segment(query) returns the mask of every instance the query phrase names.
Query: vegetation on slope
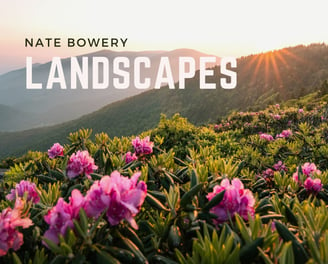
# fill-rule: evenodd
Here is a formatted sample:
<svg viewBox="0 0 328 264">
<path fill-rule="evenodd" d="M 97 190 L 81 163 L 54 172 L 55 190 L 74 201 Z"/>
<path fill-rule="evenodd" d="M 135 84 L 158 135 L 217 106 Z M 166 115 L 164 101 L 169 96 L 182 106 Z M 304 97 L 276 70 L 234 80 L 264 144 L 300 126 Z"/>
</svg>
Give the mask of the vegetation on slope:
<svg viewBox="0 0 328 264">
<path fill-rule="evenodd" d="M 264 110 L 255 112 L 235 112 L 215 125 L 195 126 L 177 114 L 168 119 L 163 115 L 158 126 L 141 134 L 142 140 L 132 137 L 111 138 L 106 133 L 98 133 L 92 141 L 90 129 L 70 133 L 69 142 L 64 149 L 57 152 L 58 157 L 48 157 L 48 153 L 30 152 L 18 159 L 3 161 L 12 164 L 0 185 L 0 203 L 1 217 L 8 217 L 11 208 L 20 207 L 9 200 L 14 199 L 30 200 L 24 208 L 25 215 L 18 215 L 29 223 L 18 230 L 9 229 L 14 234 L 20 233 L 23 244 L 19 245 L 10 244 L 5 250 L 0 247 L 1 262 L 60 263 L 70 262 L 95 263 L 215 263 L 328 263 L 328 216 L 327 212 L 328 194 L 328 95 L 314 93 L 300 99 L 270 106 Z M 34 183 L 41 202 L 35 203 L 31 198 L 37 196 L 29 189 L 32 197 L 10 191 L 20 180 L 28 180 Z M 118 203 L 105 208 L 103 213 L 96 216 L 87 203 L 100 204 L 105 201 Z M 93 191 L 103 192 L 100 199 L 89 199 Z M 59 229 L 55 236 L 49 236 L 49 230 Z M 2 237 L 2 245 L 7 245 L 11 239 Z M 85 208 L 76 213 L 76 203 Z M 127 185 L 135 194 L 131 195 L 126 191 Z M 68 227 L 62 228 L 64 216 Z M 49 221 L 50 217 L 57 218 L 62 221 Z M 117 182 L 118 174 L 126 176 Z M 135 173 L 140 173 L 138 184 Z M 98 168 L 88 166 L 94 162 Z M 7 231 L 8 227 L 2 227 L 2 232 Z M 83 170 L 76 172 L 84 163 Z M 143 139 L 150 135 L 150 141 Z M 80 159 L 82 151 L 85 158 Z M 129 153 L 135 151 L 136 157 Z"/>
</svg>

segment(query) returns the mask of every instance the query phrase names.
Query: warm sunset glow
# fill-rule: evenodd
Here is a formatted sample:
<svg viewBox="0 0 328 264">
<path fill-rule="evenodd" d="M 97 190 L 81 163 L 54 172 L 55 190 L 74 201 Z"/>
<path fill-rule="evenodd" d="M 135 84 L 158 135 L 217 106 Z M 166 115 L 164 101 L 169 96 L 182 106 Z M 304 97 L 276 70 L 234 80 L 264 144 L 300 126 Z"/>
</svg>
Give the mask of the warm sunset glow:
<svg viewBox="0 0 328 264">
<path fill-rule="evenodd" d="M 250 69 L 254 69 L 251 75 L 251 81 L 253 84 L 256 83 L 258 77 L 264 74 L 265 78 L 265 85 L 270 85 L 271 82 L 278 83 L 281 90 L 285 89 L 284 88 L 284 80 L 280 77 L 284 74 L 282 73 L 294 66 L 292 65 L 295 61 L 300 62 L 305 65 L 308 65 L 308 62 L 298 56 L 285 48 L 285 49 L 271 51 L 271 52 L 262 53 L 257 55 L 253 55 L 253 56 L 248 64 L 245 68 L 245 71 L 249 71 Z M 246 74 L 246 72 L 243 73 Z"/>
<path fill-rule="evenodd" d="M 93 2 L 85 0 L 75 0 L 67 1 L 63 0 L 53 1 L 36 0 L 28 1 L 11 0 L 2 2 L 0 10 L 0 16 L 2 20 L 0 50 L 0 73 L 23 66 L 26 56 L 33 56 L 37 62 L 47 62 L 54 56 L 69 57 L 69 56 L 94 52 L 96 48 L 24 48 L 24 37 L 59 37 L 63 38 L 72 37 L 129 37 L 126 50 L 171 50 L 179 48 L 189 48 L 219 56 L 234 56 L 238 57 L 301 44 L 328 42 L 328 32 L 326 28 L 326 1 L 316 1 L 315 4 L 308 2 L 297 2 L 297 12 L 293 1 L 278 0 L 270 3 L 258 0 L 250 1 L 217 1 L 211 0 L 200 2 L 182 0 L 178 1 L 168 0 L 162 5 L 155 1 L 144 0 L 136 1 L 122 1 L 100 0 Z"/>
</svg>

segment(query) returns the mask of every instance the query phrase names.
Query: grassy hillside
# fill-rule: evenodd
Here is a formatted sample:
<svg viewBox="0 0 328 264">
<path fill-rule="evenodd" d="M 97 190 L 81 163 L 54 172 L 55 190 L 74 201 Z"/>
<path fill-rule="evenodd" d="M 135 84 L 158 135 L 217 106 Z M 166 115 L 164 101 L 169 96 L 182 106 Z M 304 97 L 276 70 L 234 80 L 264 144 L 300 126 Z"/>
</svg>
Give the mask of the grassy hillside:
<svg viewBox="0 0 328 264">
<path fill-rule="evenodd" d="M 261 54 L 252 55 L 238 59 L 238 86 L 232 90 L 226 90 L 219 88 L 215 90 L 199 90 L 199 73 L 196 73 L 195 77 L 187 81 L 185 90 L 173 90 L 163 87 L 159 90 L 154 90 L 109 105 L 96 112 L 92 113 L 74 121 L 55 126 L 14 133 L 0 133 L 0 157 L 15 154 L 20 154 L 29 149 L 45 150 L 55 141 L 64 142 L 69 132 L 82 128 L 92 128 L 94 132 L 106 132 L 112 136 L 132 135 L 153 127 L 157 124 L 161 113 L 170 116 L 177 112 L 186 117 L 194 124 L 200 124 L 218 120 L 234 110 L 242 111 L 260 109 L 267 105 L 299 97 L 320 89 L 324 80 L 328 79 L 328 47 L 323 44 L 315 44 L 308 46 L 298 46 Z M 207 82 L 217 83 L 217 87 L 220 87 L 220 68 L 214 68 L 215 76 L 207 79 Z"/>
</svg>

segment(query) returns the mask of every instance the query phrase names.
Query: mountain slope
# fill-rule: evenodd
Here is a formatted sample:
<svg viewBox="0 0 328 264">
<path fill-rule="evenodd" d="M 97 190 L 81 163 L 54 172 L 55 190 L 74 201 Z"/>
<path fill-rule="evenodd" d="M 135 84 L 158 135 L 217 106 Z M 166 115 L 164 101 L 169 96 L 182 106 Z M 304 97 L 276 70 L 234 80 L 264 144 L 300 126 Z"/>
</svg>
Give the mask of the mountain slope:
<svg viewBox="0 0 328 264">
<path fill-rule="evenodd" d="M 0 128 L 3 128 L 10 127 L 14 129 L 19 128 L 17 127 L 27 126 L 31 123 L 33 123 L 33 119 L 31 115 L 28 122 L 27 119 L 29 114 L 22 111 L 16 109 L 10 106 L 4 105 L 5 104 L 0 104 L 0 120 L 1 120 L 0 124 Z"/>
<path fill-rule="evenodd" d="M 161 57 L 168 57 L 170 61 L 173 73 L 174 80 L 178 80 L 178 60 L 180 56 L 189 56 L 194 58 L 197 62 L 201 56 L 206 56 L 206 54 L 190 49 L 178 49 L 171 51 L 138 51 L 140 52 L 126 51 L 116 52 L 108 50 L 104 50 L 93 53 L 82 55 L 77 57 L 81 66 L 82 57 L 88 58 L 88 85 L 89 89 L 82 89 L 79 80 L 77 89 L 71 89 L 71 62 L 70 58 L 62 59 L 61 61 L 67 86 L 66 90 L 61 89 L 57 84 L 51 89 L 45 89 L 50 69 L 51 62 L 43 64 L 34 64 L 32 72 L 33 83 L 43 83 L 43 89 L 39 90 L 30 90 L 26 89 L 26 69 L 16 70 L 0 76 L 0 103 L 15 108 L 17 111 L 26 112 L 25 118 L 25 122 L 13 117 L 11 122 L 12 126 L 3 126 L 0 118 L 0 131 L 10 131 L 30 129 L 34 127 L 57 124 L 77 118 L 97 110 L 104 106 L 116 101 L 141 93 L 145 91 L 134 87 L 133 75 L 134 71 L 133 66 L 133 62 L 136 57 L 146 56 L 150 59 L 151 67 L 143 69 L 141 74 L 141 78 L 148 77 L 151 79 L 151 87 L 153 87 L 155 82 L 158 67 Z M 101 90 L 92 90 L 92 61 L 93 57 L 104 57 L 108 59 L 109 63 L 109 88 Z M 117 89 L 113 88 L 112 80 L 114 76 L 112 63 L 114 59 L 119 56 L 128 58 L 132 66 L 125 70 L 131 75 L 129 88 L 124 89 Z M 196 63 L 197 70 L 200 63 Z M 102 72 L 99 73 L 101 79 Z"/>
<path fill-rule="evenodd" d="M 249 109 L 259 109 L 266 105 L 302 96 L 318 89 L 323 81 L 328 78 L 328 46 L 321 44 L 315 44 L 308 46 L 299 46 L 261 54 L 243 57 L 238 60 L 238 86 L 232 90 L 226 90 L 219 88 L 215 90 L 199 90 L 199 73 L 197 72 L 195 77 L 186 82 L 186 88 L 182 90 L 173 90 L 163 87 L 159 90 L 152 90 L 139 95 L 109 105 L 95 112 L 74 121 L 51 127 L 17 133 L 0 133 L 0 157 L 12 154 L 20 154 L 28 149 L 45 150 L 54 142 L 58 141 L 64 143 L 68 134 L 82 127 L 87 128 L 92 128 L 94 132 L 106 132 L 113 136 L 137 134 L 156 125 L 162 112 L 168 115 L 178 112 L 189 119 L 192 123 L 199 124 L 214 121 L 226 115 L 233 110 L 243 111 Z M 208 78 L 207 82 L 215 82 L 220 88 L 220 69 L 215 67 L 215 77 Z"/>
</svg>

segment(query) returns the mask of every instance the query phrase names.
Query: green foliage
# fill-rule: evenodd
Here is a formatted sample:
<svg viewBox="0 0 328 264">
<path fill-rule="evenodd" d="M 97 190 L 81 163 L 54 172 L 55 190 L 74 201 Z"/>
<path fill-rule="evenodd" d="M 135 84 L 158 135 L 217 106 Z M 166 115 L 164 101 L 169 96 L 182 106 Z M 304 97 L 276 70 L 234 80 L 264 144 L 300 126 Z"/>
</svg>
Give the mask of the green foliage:
<svg viewBox="0 0 328 264">
<path fill-rule="evenodd" d="M 159 125 L 154 129 L 144 132 L 140 137 L 149 135 L 154 144 L 153 153 L 139 156 L 137 160 L 125 164 L 125 154 L 129 151 L 133 152 L 132 137 L 111 137 L 105 132 L 96 134 L 93 138 L 91 129 L 82 129 L 71 133 L 64 150 L 64 156 L 51 159 L 44 153 L 31 151 L 18 158 L 8 158 L 4 162 L 8 168 L 0 182 L 0 210 L 11 207 L 15 204 L 5 197 L 20 180 L 30 180 L 36 184 L 40 198 L 39 204 L 26 203 L 25 212 L 34 223 L 30 228 L 21 230 L 24 236 L 24 243 L 18 251 L 10 250 L 0 261 L 7 263 L 148 263 L 328 263 L 328 218 L 327 214 L 328 192 L 328 144 L 327 103 L 313 94 L 293 102 L 269 107 L 259 112 L 233 113 L 216 125 L 195 126 L 179 115 L 169 118 L 162 116 Z M 125 220 L 116 226 L 111 226 L 104 215 L 96 219 L 89 217 L 81 208 L 78 218 L 74 220 L 74 227 L 61 236 L 57 245 L 43 237 L 48 227 L 44 217 L 61 196 L 67 203 L 73 190 L 78 189 L 84 196 L 95 181 L 117 170 L 126 177 L 141 171 L 140 179 L 147 183 L 147 195 L 138 215 L 134 217 L 140 229 L 134 231 Z M 225 190 L 219 192 L 209 201 L 207 197 L 223 179 L 239 178 L 243 184 L 254 196 L 254 215 L 230 215 L 229 220 L 223 223 L 216 221 L 215 209 L 218 204 L 227 203 Z M 65 175 L 69 156 L 79 150 L 88 150 L 99 169 L 90 174 L 91 179 L 79 177 L 71 180 Z M 307 191 L 303 185 L 307 176 L 302 172 L 302 165 L 307 162 L 314 163 L 321 172 L 309 176 L 321 180 L 323 187 L 319 192 Z M 268 133 L 274 137 L 270 142 L 260 138 L 259 132 Z M 293 135 L 280 138 L 276 136 L 289 128 Z M 298 176 L 300 183 L 293 179 L 294 172 Z M 283 168 L 275 168 L 279 161 Z"/>
<path fill-rule="evenodd" d="M 226 263 L 238 263 L 239 261 L 240 244 L 235 245 L 234 240 L 234 236 L 227 231 L 226 226 L 224 226 L 219 238 L 216 231 L 213 231 L 211 236 L 206 225 L 204 225 L 204 232 L 202 236 L 198 231 L 197 234 L 197 239 L 193 243 L 191 256 L 184 257 L 182 253 L 177 249 L 176 252 L 179 262 L 185 264 L 208 263 L 217 263 L 221 264 Z"/>
</svg>

